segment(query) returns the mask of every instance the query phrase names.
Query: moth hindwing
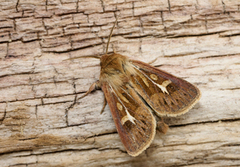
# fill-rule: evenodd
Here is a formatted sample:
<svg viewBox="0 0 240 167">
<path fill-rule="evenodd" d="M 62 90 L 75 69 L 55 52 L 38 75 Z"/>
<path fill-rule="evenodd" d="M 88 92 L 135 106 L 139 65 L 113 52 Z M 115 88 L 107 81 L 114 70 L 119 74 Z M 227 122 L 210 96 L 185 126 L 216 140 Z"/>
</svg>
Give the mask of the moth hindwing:
<svg viewBox="0 0 240 167">
<path fill-rule="evenodd" d="M 181 79 L 140 61 L 130 60 L 128 57 L 115 53 L 108 54 L 106 50 L 106 53 L 100 57 L 101 69 L 99 81 L 93 84 L 83 97 L 89 94 L 93 90 L 98 87 L 104 91 L 105 98 L 110 108 L 112 115 L 114 121 L 121 140 L 129 155 L 136 156 L 143 152 L 151 143 L 155 135 L 155 131 L 157 124 L 153 113 L 160 117 L 165 116 L 177 116 L 186 113 L 199 100 L 201 95 L 199 89 L 185 80 Z M 161 131 L 165 133 L 167 129 L 167 125 L 161 120 L 158 124 Z M 112 32 L 115 25 L 114 25 L 111 31 L 108 42 L 107 47 L 108 48 L 109 43 Z"/>
</svg>

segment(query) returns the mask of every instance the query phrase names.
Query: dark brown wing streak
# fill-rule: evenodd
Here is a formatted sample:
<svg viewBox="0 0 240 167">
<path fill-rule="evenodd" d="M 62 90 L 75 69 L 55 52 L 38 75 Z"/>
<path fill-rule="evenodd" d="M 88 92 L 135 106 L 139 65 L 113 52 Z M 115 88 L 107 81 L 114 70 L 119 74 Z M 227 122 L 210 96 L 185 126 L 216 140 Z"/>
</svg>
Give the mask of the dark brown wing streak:
<svg viewBox="0 0 240 167">
<path fill-rule="evenodd" d="M 137 75 L 131 77 L 131 81 L 133 82 L 134 88 L 142 97 L 156 112 L 160 116 L 175 116 L 183 114 L 193 107 L 193 105 L 197 103 L 200 98 L 201 94 L 198 88 L 186 81 L 160 70 L 145 63 L 139 61 L 131 60 L 131 62 L 137 71 Z"/>
<path fill-rule="evenodd" d="M 104 93 L 109 106 L 118 132 L 120 136 L 121 140 L 125 147 L 129 155 L 135 156 L 139 155 L 143 151 L 150 145 L 155 135 L 156 122 L 154 117 L 151 112 L 151 110 L 144 104 L 139 96 L 135 91 L 130 85 L 125 85 L 117 90 L 112 87 L 106 81 L 102 85 L 102 89 Z"/>
</svg>

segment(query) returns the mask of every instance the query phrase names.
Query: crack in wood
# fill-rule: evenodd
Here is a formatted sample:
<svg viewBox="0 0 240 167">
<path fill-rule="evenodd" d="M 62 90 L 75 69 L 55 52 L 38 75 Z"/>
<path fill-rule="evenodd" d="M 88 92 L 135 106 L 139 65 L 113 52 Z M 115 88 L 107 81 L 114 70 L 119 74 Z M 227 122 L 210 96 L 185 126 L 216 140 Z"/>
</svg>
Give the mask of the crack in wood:
<svg viewBox="0 0 240 167">
<path fill-rule="evenodd" d="M 0 124 L 1 126 L 6 117 L 7 111 L 6 112 L 7 105 L 6 105 L 4 110 L 4 114 L 2 118 L 0 120 Z M 7 104 L 6 102 L 5 104 Z"/>
<path fill-rule="evenodd" d="M 103 0 L 100 0 L 103 11 L 104 13 L 105 11 L 105 6 Z"/>
<path fill-rule="evenodd" d="M 74 103 L 70 104 L 70 105 L 67 109 L 66 107 L 65 114 L 66 120 L 66 124 L 69 128 L 68 114 L 69 110 L 74 107 L 74 106 L 77 102 L 77 96 L 76 94 L 73 102 Z M 75 88 L 75 85 L 74 86 Z M 76 93 L 76 90 L 75 91 Z"/>
<path fill-rule="evenodd" d="M 216 58 L 229 57 L 240 56 L 240 52 L 239 53 L 231 54 L 227 54 L 215 55 L 200 57 L 196 59 L 207 59 Z"/>
<path fill-rule="evenodd" d="M 171 5 L 170 0 L 168 0 L 168 5 L 169 13 L 171 13 Z"/>
<path fill-rule="evenodd" d="M 179 125 L 169 125 L 169 127 L 174 128 L 182 127 L 194 125 L 205 124 L 213 124 L 211 123 L 215 124 L 213 123 L 226 122 L 240 122 L 240 118 L 235 118 L 237 119 L 223 119 L 219 120 L 207 121 L 197 122 L 185 123 L 187 124 L 182 123 Z"/>
</svg>

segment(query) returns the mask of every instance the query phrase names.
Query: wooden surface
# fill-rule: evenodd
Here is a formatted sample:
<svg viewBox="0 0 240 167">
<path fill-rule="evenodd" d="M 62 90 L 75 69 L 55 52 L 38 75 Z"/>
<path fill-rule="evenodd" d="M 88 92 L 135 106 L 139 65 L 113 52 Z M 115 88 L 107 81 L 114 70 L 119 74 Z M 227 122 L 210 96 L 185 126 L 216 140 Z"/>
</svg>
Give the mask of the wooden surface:
<svg viewBox="0 0 240 167">
<path fill-rule="evenodd" d="M 62 166 L 74 167 L 83 166 L 179 166 L 240 166 L 240 0 L 235 0 L 150 0 L 146 1 L 122 0 L 113 1 L 99 0 L 84 1 L 78 0 L 26 0 L 0 0 L 0 7 L 0 165 L 5 167 Z M 165 135 L 158 133 L 150 147 L 138 157 L 131 157 L 126 153 L 117 133 L 108 106 L 102 115 L 99 114 L 103 104 L 103 94 L 100 90 L 95 92 L 83 99 L 77 100 L 99 76 L 99 59 L 86 58 L 67 60 L 66 59 L 90 55 L 99 55 L 104 54 L 108 35 L 117 15 L 118 23 L 111 40 L 110 52 L 113 48 L 119 53 L 146 62 L 151 62 L 155 66 L 187 80 L 198 86 L 203 94 L 199 103 L 185 115 L 174 118 L 165 118 L 171 129 Z"/>
</svg>

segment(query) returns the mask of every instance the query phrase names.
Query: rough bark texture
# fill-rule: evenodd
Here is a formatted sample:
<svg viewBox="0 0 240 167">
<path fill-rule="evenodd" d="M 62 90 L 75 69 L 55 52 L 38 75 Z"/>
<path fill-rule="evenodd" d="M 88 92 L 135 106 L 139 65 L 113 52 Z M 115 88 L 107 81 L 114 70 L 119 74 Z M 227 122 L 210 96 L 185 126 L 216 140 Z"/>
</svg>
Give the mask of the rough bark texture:
<svg viewBox="0 0 240 167">
<path fill-rule="evenodd" d="M 240 9 L 240 0 L 147 0 L 143 1 L 131 0 L 93 0 L 89 1 L 75 0 L 1 0 L 0 7 L 0 166 L 32 167 L 37 166 L 179 166 L 240 166 Z M 153 142 L 147 150 L 137 157 L 131 157 L 126 153 L 117 133 L 108 106 L 102 115 L 99 114 L 103 104 L 103 95 L 102 91 L 97 91 L 83 99 L 77 100 L 99 76 L 99 59 L 86 58 L 67 60 L 66 59 L 90 55 L 102 55 L 105 51 L 106 43 L 111 27 L 118 15 L 118 23 L 114 31 L 111 41 L 110 51 L 114 48 L 119 53 L 146 62 L 150 62 L 154 60 L 153 65 L 168 72 L 192 82 L 200 88 L 202 95 L 200 102 L 187 114 L 174 118 L 166 118 L 166 122 L 170 125 L 170 130 L 164 135 L 157 133 Z"/>
</svg>

